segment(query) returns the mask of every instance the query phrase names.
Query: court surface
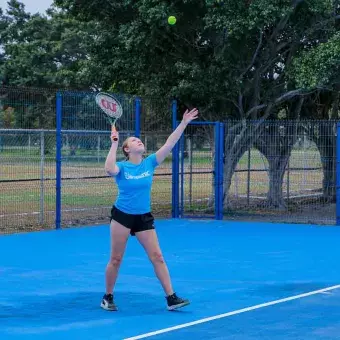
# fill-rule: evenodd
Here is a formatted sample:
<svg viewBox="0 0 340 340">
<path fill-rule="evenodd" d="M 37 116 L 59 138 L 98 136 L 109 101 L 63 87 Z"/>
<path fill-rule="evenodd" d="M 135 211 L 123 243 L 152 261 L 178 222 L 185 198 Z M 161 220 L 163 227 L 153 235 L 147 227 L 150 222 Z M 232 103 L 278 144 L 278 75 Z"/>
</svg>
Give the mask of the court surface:
<svg viewBox="0 0 340 340">
<path fill-rule="evenodd" d="M 109 229 L 108 225 L 4 236 L 0 236 L 0 339 L 167 339 L 171 339 L 296 340 L 329 340 L 340 339 L 340 228 L 323 226 L 246 223 L 228 221 L 198 220 L 180 220 L 158 220 L 156 226 L 163 252 L 171 273 L 174 287 L 178 295 L 191 299 L 191 305 L 175 312 L 167 312 L 163 291 L 154 274 L 152 266 L 136 238 L 130 238 L 116 287 L 115 299 L 119 308 L 119 312 L 106 312 L 99 307 L 104 290 L 104 272 L 109 253 Z"/>
</svg>

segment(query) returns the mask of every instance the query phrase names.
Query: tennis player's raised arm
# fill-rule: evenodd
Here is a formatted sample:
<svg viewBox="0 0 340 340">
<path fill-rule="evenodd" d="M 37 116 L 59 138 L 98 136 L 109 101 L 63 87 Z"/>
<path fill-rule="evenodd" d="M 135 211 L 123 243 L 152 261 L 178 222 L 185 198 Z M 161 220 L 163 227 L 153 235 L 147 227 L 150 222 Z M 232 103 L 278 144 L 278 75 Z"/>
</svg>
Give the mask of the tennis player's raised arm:
<svg viewBox="0 0 340 340">
<path fill-rule="evenodd" d="M 118 140 L 116 141 L 115 142 L 114 138 L 118 138 L 118 132 L 112 132 L 111 137 L 112 144 L 106 159 L 105 164 L 105 171 L 111 176 L 115 176 L 119 173 L 120 169 L 119 168 L 116 164 L 116 157 L 118 145 Z"/>
<path fill-rule="evenodd" d="M 198 110 L 195 108 L 190 111 L 186 110 L 183 116 L 183 118 L 181 122 L 175 130 L 168 138 L 165 144 L 156 152 L 156 157 L 158 165 L 159 164 L 161 164 L 164 160 L 170 153 L 175 145 L 178 141 L 183 133 L 187 125 L 193 120 L 197 118 L 198 114 Z"/>
</svg>

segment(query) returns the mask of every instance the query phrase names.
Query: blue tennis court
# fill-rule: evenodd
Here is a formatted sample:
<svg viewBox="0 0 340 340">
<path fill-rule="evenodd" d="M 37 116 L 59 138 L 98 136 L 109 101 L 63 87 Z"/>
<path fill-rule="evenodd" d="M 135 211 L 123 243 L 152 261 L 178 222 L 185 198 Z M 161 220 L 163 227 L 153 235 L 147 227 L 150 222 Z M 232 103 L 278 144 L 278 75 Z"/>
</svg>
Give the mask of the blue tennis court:
<svg viewBox="0 0 340 340">
<path fill-rule="evenodd" d="M 340 253 L 339 245 L 340 229 L 336 227 L 321 227 L 306 225 L 244 223 L 228 221 L 171 219 L 157 221 L 157 229 L 163 252 L 171 273 L 174 287 L 178 295 L 191 299 L 191 305 L 176 312 L 167 312 L 163 292 L 144 251 L 135 238 L 130 238 L 118 279 L 115 297 L 119 312 L 106 312 L 99 307 L 104 290 L 104 272 L 109 253 L 109 229 L 108 225 L 3 236 L 0 237 L 0 339 L 213 339 L 240 339 L 244 340 L 265 339 L 306 339 L 311 340 L 340 339 L 340 273 L 339 269 Z"/>
</svg>

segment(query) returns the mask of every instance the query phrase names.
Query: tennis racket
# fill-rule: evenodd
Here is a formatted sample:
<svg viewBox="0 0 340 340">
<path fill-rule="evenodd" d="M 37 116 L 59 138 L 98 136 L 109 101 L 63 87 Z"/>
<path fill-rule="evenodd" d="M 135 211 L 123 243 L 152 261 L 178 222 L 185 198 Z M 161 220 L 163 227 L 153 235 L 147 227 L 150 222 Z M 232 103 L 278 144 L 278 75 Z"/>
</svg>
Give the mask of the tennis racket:
<svg viewBox="0 0 340 340">
<path fill-rule="evenodd" d="M 113 96 L 109 94 L 102 92 L 100 92 L 96 95 L 95 100 L 97 104 L 106 115 L 107 118 L 111 125 L 111 130 L 112 132 L 116 132 L 116 121 L 121 117 L 123 112 L 122 107 L 118 100 Z M 113 140 L 116 141 L 119 139 L 115 137 L 114 136 Z"/>
</svg>

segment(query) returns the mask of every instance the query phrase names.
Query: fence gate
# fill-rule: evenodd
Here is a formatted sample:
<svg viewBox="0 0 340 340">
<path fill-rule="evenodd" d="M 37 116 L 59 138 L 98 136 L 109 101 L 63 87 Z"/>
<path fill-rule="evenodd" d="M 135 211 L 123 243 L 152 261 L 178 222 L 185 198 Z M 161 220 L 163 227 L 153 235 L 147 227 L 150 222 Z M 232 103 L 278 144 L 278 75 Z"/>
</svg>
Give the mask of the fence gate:
<svg viewBox="0 0 340 340">
<path fill-rule="evenodd" d="M 180 140 L 176 145 L 173 151 L 173 193 L 172 197 L 173 203 L 172 217 L 176 218 L 194 218 L 210 217 L 218 219 L 222 219 L 223 170 L 223 124 L 216 122 L 197 122 L 193 121 L 186 129 Z"/>
</svg>

